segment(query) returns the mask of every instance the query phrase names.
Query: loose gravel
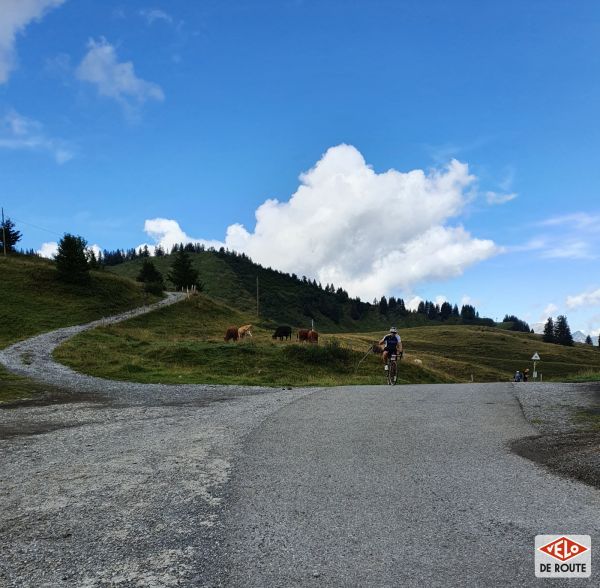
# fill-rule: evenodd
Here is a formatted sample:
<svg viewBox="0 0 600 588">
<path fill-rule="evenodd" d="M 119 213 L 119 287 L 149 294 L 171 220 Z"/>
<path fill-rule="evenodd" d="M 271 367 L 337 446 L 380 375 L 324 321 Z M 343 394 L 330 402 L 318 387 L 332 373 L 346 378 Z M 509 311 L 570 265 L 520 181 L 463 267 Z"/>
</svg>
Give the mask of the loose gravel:
<svg viewBox="0 0 600 588">
<path fill-rule="evenodd" d="M 600 384 L 560 384 L 520 383 L 513 386 L 526 418 L 538 429 L 539 434 L 530 436 L 514 441 L 511 445 L 514 452 L 535 462 L 562 476 L 577 479 L 600 489 L 600 430 L 596 427 L 591 426 L 589 420 L 581 417 L 582 413 L 593 414 L 600 414 Z"/>
<path fill-rule="evenodd" d="M 52 352 L 56 346 L 85 329 L 121 321 L 181 300 L 183 296 L 171 293 L 168 298 L 154 305 L 83 325 L 43 334 L 0 351 L 0 361 L 10 370 L 68 391 L 63 402 L 41 405 L 34 403 L 0 409 L 0 586 L 12 587 L 189 586 L 204 586 L 205 569 L 220 565 L 215 560 L 223 532 L 219 524 L 223 489 L 230 475 L 232 460 L 246 435 L 272 413 L 312 391 L 235 386 L 153 385 L 109 381 L 80 374 L 53 361 Z"/>
</svg>

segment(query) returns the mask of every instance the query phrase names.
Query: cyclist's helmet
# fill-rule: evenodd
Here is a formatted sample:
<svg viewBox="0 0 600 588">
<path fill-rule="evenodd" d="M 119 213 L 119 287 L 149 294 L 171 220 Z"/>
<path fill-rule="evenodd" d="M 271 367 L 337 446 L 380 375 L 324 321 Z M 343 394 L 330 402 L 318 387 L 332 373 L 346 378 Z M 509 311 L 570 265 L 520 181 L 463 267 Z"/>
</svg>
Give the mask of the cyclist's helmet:
<svg viewBox="0 0 600 588">
<path fill-rule="evenodd" d="M 390 333 L 396 333 L 398 332 L 396 327 L 392 326 L 391 328 L 390 326 Z"/>
</svg>

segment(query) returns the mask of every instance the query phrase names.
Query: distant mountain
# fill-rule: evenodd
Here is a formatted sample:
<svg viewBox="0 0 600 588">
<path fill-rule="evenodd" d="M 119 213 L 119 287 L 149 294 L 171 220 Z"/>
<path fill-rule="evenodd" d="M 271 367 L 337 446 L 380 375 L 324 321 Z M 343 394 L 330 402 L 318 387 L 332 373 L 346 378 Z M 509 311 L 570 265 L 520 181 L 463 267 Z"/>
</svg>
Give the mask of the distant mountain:
<svg viewBox="0 0 600 588">
<path fill-rule="evenodd" d="M 587 334 L 579 330 L 572 334 L 573 340 L 578 343 L 585 343 Z M 538 323 L 533 323 L 531 326 L 536 334 L 543 334 L 545 324 L 543 321 Z"/>
</svg>

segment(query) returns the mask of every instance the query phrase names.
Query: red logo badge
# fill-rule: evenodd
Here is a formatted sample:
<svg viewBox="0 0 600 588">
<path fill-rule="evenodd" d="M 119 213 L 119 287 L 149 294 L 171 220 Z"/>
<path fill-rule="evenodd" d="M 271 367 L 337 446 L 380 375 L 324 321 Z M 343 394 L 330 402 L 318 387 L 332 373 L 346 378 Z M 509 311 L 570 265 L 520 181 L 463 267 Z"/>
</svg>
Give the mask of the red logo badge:
<svg viewBox="0 0 600 588">
<path fill-rule="evenodd" d="M 539 548 L 539 550 L 562 562 L 567 561 L 583 553 L 588 550 L 588 548 L 564 536 L 563 536 Z"/>
</svg>

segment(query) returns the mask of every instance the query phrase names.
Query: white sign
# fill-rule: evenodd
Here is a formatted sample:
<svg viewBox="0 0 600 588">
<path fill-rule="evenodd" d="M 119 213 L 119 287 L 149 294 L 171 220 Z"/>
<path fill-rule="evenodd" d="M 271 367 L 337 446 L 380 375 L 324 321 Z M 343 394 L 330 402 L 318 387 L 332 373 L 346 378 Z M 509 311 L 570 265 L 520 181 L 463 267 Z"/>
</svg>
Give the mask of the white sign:
<svg viewBox="0 0 600 588">
<path fill-rule="evenodd" d="M 564 577 L 585 578 L 591 576 L 591 539 L 589 535 L 536 535 L 535 540 L 535 576 L 539 578 L 559 578 Z"/>
<path fill-rule="evenodd" d="M 538 353 L 536 351 L 530 360 L 536 361 L 540 361 L 540 357 Z"/>
</svg>

